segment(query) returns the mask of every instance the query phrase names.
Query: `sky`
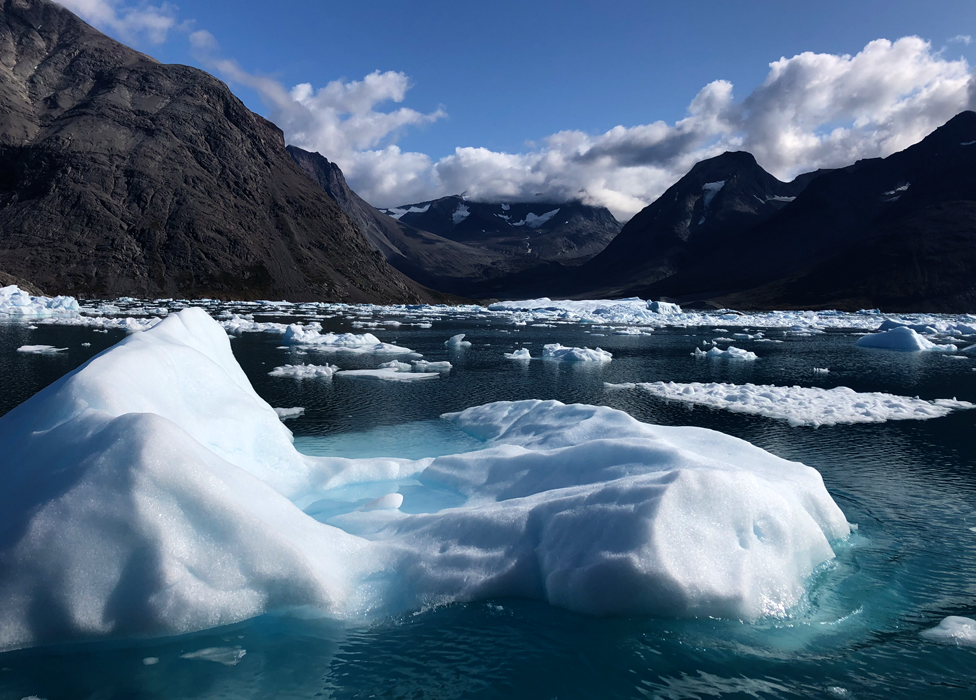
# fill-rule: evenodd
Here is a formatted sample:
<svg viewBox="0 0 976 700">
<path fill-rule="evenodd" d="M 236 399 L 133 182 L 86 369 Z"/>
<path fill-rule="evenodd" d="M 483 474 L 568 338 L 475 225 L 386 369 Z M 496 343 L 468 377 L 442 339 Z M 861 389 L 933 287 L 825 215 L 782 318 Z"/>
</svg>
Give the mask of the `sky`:
<svg viewBox="0 0 976 700">
<path fill-rule="evenodd" d="M 976 2 L 903 0 L 794 3 L 745 0 L 738 2 L 575 1 L 458 3 L 396 0 L 316 1 L 199 0 L 194 4 L 124 0 L 57 0 L 97 28 L 160 61 L 196 66 L 221 78 L 248 107 L 281 126 L 288 143 L 317 152 L 340 165 L 351 187 L 376 207 L 389 207 L 464 192 L 471 198 L 492 201 L 579 200 L 608 208 L 624 221 L 656 198 L 699 161 L 729 150 L 750 150 L 762 166 L 784 181 L 815 168 L 843 166 L 861 158 L 885 156 L 915 143 L 960 111 L 976 107 Z"/>
</svg>

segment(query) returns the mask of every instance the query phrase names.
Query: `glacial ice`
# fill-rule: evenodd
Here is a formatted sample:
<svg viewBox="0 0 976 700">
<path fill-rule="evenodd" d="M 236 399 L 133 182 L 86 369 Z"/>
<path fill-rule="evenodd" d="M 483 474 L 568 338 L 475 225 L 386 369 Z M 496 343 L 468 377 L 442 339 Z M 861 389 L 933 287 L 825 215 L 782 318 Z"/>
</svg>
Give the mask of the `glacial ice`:
<svg viewBox="0 0 976 700">
<path fill-rule="evenodd" d="M 510 353 L 503 353 L 503 355 L 506 359 L 515 360 L 530 360 L 531 358 L 530 352 L 527 348 L 519 348 Z"/>
<path fill-rule="evenodd" d="M 335 374 L 341 377 L 388 381 L 397 382 L 413 382 L 439 378 L 441 375 L 437 372 L 414 372 L 401 370 L 393 368 L 380 368 L 378 369 L 340 370 Z"/>
<path fill-rule="evenodd" d="M 812 387 L 716 383 L 680 383 L 659 381 L 651 383 L 623 384 L 605 384 L 610 389 L 638 388 L 661 398 L 708 406 L 733 412 L 750 414 L 785 420 L 792 426 L 814 426 L 859 423 L 880 423 L 892 420 L 923 420 L 945 416 L 952 411 L 976 408 L 973 403 L 951 399 L 938 399 L 931 401 L 876 392 L 857 392 L 847 387 L 828 389 Z"/>
<path fill-rule="evenodd" d="M 759 358 L 755 353 L 732 346 L 730 346 L 724 350 L 714 347 L 710 349 L 706 352 L 696 347 L 692 355 L 698 359 L 703 359 L 705 358 L 716 359 L 747 360 L 751 361 Z"/>
<path fill-rule="evenodd" d="M 465 334 L 457 334 L 445 341 L 444 345 L 452 349 L 458 349 L 471 346 L 471 341 L 464 341 Z"/>
<path fill-rule="evenodd" d="M 934 641 L 949 644 L 955 644 L 959 646 L 976 646 L 976 619 L 959 616 L 947 616 L 936 627 L 924 630 L 919 634 Z"/>
<path fill-rule="evenodd" d="M 896 326 L 880 332 L 863 336 L 857 340 L 855 344 L 860 347 L 914 352 L 919 351 L 956 352 L 957 346 L 949 344 L 938 345 L 925 338 L 912 328 L 905 326 Z"/>
<path fill-rule="evenodd" d="M 713 430 L 646 425 L 611 408 L 542 401 L 499 402 L 443 417 L 484 446 L 477 451 L 427 459 L 310 457 L 299 454 L 277 413 L 256 394 L 232 354 L 227 333 L 202 310 L 189 308 L 121 341 L 0 418 L 0 451 L 7 459 L 0 483 L 0 650 L 68 639 L 176 634 L 233 623 L 268 611 L 313 610 L 336 619 L 381 614 L 434 604 L 506 596 L 528 596 L 588 614 L 652 614 L 741 618 L 787 615 L 804 601 L 806 580 L 818 567 L 834 557 L 831 542 L 848 536 L 850 527 L 815 470 Z M 411 493 L 391 493 L 390 483 L 455 492 L 458 506 L 412 515 L 393 507 Z"/>
<path fill-rule="evenodd" d="M 592 349 L 585 347 L 565 347 L 557 343 L 553 344 L 547 344 L 543 346 L 543 350 L 542 359 L 548 361 L 571 362 L 610 362 L 612 359 L 612 354 L 599 348 Z"/>
<path fill-rule="evenodd" d="M 283 344 L 312 347 L 318 351 L 354 354 L 410 354 L 414 352 L 410 349 L 380 342 L 377 337 L 370 333 L 361 334 L 345 333 L 338 334 L 330 332 L 323 334 L 317 329 L 292 323 L 286 328 L 282 340 Z"/>
<path fill-rule="evenodd" d="M 285 408 L 275 407 L 274 410 L 278 416 L 283 421 L 299 417 L 305 413 L 305 407 L 297 407 Z"/>
<path fill-rule="evenodd" d="M 0 288 L 0 317 L 31 318 L 59 316 L 78 316 L 80 306 L 74 297 L 66 296 L 51 297 L 33 296 L 13 285 Z"/>
<path fill-rule="evenodd" d="M 59 348 L 49 345 L 24 345 L 17 348 L 17 352 L 28 354 L 56 354 L 67 350 L 67 348 Z"/>
<path fill-rule="evenodd" d="M 327 379 L 331 378 L 338 369 L 336 365 L 296 365 L 289 364 L 276 367 L 269 372 L 269 376 L 278 377 L 287 377 L 297 379 L 311 379 L 320 378 Z"/>
</svg>

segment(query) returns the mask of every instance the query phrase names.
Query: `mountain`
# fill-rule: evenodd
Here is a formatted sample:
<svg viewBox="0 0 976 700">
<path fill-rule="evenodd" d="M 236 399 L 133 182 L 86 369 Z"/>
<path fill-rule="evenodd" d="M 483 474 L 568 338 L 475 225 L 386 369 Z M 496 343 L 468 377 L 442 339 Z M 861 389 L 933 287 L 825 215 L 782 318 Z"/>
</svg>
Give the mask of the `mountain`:
<svg viewBox="0 0 976 700">
<path fill-rule="evenodd" d="M 463 293 L 489 269 L 498 264 L 502 256 L 459 243 L 413 227 L 384 214 L 366 202 L 349 187 L 340 168 L 319 154 L 289 145 L 286 150 L 298 166 L 325 191 L 328 195 L 358 227 L 375 250 L 382 254 L 385 260 L 398 270 L 420 283 L 442 291 Z"/>
<path fill-rule="evenodd" d="M 590 206 L 579 202 L 488 203 L 471 201 L 461 194 L 434 200 L 379 210 L 400 222 L 454 241 L 536 262 L 557 262 L 565 264 L 580 264 L 600 252 L 620 232 L 620 225 L 607 208 Z"/>
<path fill-rule="evenodd" d="M 700 297 L 743 308 L 801 307 L 849 309 L 879 307 L 888 310 L 966 312 L 976 311 L 976 113 L 968 111 L 958 115 L 917 144 L 885 158 L 869 159 L 816 177 L 794 200 L 770 219 L 713 248 L 692 266 L 668 279 L 652 283 L 642 290 L 646 294 L 689 298 Z"/>
<path fill-rule="evenodd" d="M 431 294 L 384 262 L 342 210 L 297 167 L 286 150 L 281 130 L 247 109 L 222 82 L 202 71 L 185 66 L 164 65 L 101 34 L 63 8 L 45 0 L 0 0 L 0 271 L 30 281 L 47 292 L 105 296 L 117 295 L 367 301 L 385 302 L 430 300 Z"/>
<path fill-rule="evenodd" d="M 554 292 L 579 296 L 632 295 L 739 308 L 882 308 L 886 310 L 964 312 L 976 311 L 976 112 L 962 112 L 917 144 L 888 157 L 863 160 L 845 168 L 809 173 L 784 184 L 765 172 L 748 153 L 729 153 L 698 163 L 687 175 L 627 223 L 615 240 Z"/>
<path fill-rule="evenodd" d="M 535 279 L 552 265 L 561 271 L 561 264 L 576 265 L 600 251 L 619 230 L 620 225 L 608 210 L 576 203 L 562 204 L 492 204 L 472 202 L 460 196 L 456 196 L 383 210 L 372 207 L 349 187 L 340 168 L 320 154 L 289 145 L 287 151 L 295 162 L 355 223 L 372 245 L 393 267 L 426 286 L 443 292 L 478 298 L 502 295 L 523 274 Z"/>
<path fill-rule="evenodd" d="M 696 265 L 701 256 L 723 243 L 736 240 L 740 234 L 771 218 L 796 198 L 819 173 L 810 173 L 787 183 L 781 182 L 763 169 L 751 154 L 744 152 L 728 152 L 699 163 L 654 202 L 634 216 L 607 247 L 578 271 L 579 283 L 598 295 L 625 295 Z"/>
</svg>

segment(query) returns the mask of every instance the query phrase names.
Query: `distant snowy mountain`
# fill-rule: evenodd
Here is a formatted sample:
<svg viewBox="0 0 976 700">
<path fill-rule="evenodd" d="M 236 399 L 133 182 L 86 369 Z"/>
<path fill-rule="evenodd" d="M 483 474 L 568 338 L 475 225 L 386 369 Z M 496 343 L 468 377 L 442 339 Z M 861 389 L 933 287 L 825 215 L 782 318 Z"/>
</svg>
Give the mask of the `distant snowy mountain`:
<svg viewBox="0 0 976 700">
<path fill-rule="evenodd" d="M 471 201 L 460 194 L 439 199 L 380 210 L 400 222 L 454 241 L 505 254 L 523 257 L 540 262 L 557 262 L 570 265 L 580 264 L 603 250 L 620 230 L 621 225 L 606 208 L 589 206 L 578 202 L 489 203 Z"/>
</svg>

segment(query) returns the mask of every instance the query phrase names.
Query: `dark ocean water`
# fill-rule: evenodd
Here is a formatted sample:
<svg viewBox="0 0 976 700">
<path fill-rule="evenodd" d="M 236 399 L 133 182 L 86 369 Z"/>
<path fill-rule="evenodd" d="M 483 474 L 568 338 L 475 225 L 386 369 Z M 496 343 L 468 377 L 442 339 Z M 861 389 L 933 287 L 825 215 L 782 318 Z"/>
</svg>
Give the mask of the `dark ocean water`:
<svg viewBox="0 0 976 700">
<path fill-rule="evenodd" d="M 737 620 L 585 617 L 537 601 L 508 599 L 453 605 L 355 624 L 266 616 L 227 628 L 177 638 L 73 644 L 0 654 L 0 698 L 224 698 L 375 697 L 405 698 L 502 697 L 551 698 L 626 697 L 677 698 L 976 698 L 976 648 L 939 645 L 918 636 L 948 615 L 976 616 L 976 493 L 976 411 L 958 411 L 940 419 L 813 428 L 791 427 L 784 421 L 668 402 L 635 390 L 606 390 L 603 382 L 709 381 L 850 388 L 931 399 L 955 397 L 976 402 L 976 361 L 932 353 L 896 353 L 855 348 L 853 333 L 832 332 L 806 337 L 768 336 L 785 342 L 735 341 L 760 356 L 758 361 L 697 360 L 689 356 L 697 341 L 728 334 L 710 328 L 661 330 L 645 336 L 595 336 L 579 326 L 516 329 L 469 321 L 436 323 L 433 328 L 374 332 L 384 341 L 412 348 L 431 360 L 450 359 L 455 369 L 438 380 L 406 384 L 338 378 L 303 382 L 266 376 L 270 368 L 287 363 L 334 363 L 345 369 L 373 367 L 386 358 L 281 351 L 277 338 L 252 333 L 233 340 L 235 354 L 257 390 L 273 407 L 305 406 L 305 415 L 288 423 L 302 449 L 322 454 L 420 457 L 468 448 L 436 420 L 440 414 L 492 401 L 534 398 L 609 405 L 650 423 L 709 427 L 746 439 L 778 455 L 816 467 L 857 533 L 838 547 L 838 559 L 810 581 L 810 604 L 792 618 L 745 623 Z M 85 328 L 0 323 L 0 414 L 123 337 L 121 330 L 101 333 Z M 510 362 L 501 355 L 523 345 L 537 356 L 545 342 L 599 346 L 614 353 L 613 362 L 602 365 Z M 212 646 L 247 651 L 235 666 L 180 656 Z M 22 344 L 50 344 L 69 350 L 49 357 L 14 352 Z M 443 340 L 463 331 L 473 347 L 449 352 Z M 830 367 L 830 374 L 814 374 L 813 367 Z"/>
</svg>

